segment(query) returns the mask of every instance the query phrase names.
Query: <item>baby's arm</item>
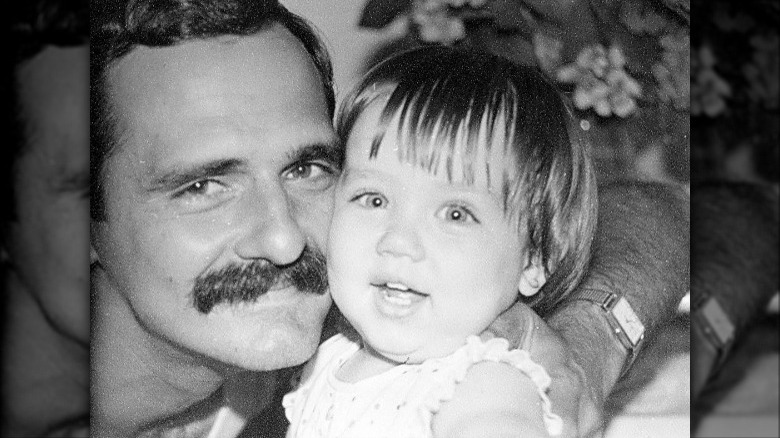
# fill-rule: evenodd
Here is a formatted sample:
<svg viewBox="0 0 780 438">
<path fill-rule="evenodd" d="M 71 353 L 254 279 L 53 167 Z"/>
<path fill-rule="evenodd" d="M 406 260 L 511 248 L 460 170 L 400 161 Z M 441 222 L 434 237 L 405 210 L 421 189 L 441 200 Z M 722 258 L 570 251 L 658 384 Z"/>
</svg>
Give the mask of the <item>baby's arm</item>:
<svg viewBox="0 0 780 438">
<path fill-rule="evenodd" d="M 432 428 L 434 437 L 441 438 L 494 437 L 549 437 L 543 419 L 542 400 L 534 383 L 529 377 L 517 369 L 505 363 L 484 361 L 473 365 L 462 382 L 457 385 L 452 400 L 443 403 L 441 409 L 433 418 Z"/>
</svg>

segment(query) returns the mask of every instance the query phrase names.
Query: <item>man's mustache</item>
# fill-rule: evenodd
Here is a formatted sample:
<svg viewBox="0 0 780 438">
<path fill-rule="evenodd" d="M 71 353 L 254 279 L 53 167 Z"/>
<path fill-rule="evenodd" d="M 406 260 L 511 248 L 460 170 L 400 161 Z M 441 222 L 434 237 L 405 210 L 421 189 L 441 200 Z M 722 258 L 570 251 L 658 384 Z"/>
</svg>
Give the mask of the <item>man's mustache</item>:
<svg viewBox="0 0 780 438">
<path fill-rule="evenodd" d="M 324 294 L 328 288 L 325 257 L 319 250 L 306 246 L 302 254 L 296 262 L 285 266 L 277 266 L 265 260 L 256 260 L 245 265 L 233 264 L 224 267 L 216 271 L 205 274 L 196 279 L 193 291 L 193 299 L 195 308 L 200 312 L 205 314 L 210 312 L 216 305 L 223 303 L 233 304 L 244 302 L 253 302 L 272 288 L 279 289 L 289 287 L 295 287 L 299 292 L 318 294 Z"/>
</svg>

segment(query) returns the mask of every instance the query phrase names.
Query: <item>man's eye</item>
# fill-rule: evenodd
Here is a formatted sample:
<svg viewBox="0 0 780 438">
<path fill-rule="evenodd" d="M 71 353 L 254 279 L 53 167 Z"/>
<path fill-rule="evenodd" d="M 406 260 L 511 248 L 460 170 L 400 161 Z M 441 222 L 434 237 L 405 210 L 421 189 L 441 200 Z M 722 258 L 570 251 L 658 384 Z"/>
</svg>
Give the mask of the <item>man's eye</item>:
<svg viewBox="0 0 780 438">
<path fill-rule="evenodd" d="M 297 163 L 287 168 L 282 174 L 282 178 L 293 187 L 307 191 L 313 191 L 318 192 L 327 190 L 335 185 L 339 173 L 334 166 L 325 162 L 314 161 L 312 162 L 303 162 Z"/>
<path fill-rule="evenodd" d="M 225 186 L 215 180 L 200 180 L 189 185 L 178 191 L 174 196 L 178 198 L 197 197 L 204 197 L 213 196 L 218 194 L 225 190 Z"/>
<path fill-rule="evenodd" d="M 378 193 L 363 193 L 351 199 L 352 202 L 356 202 L 360 205 L 366 208 L 376 209 L 379 208 L 386 208 L 388 203 L 387 199 L 382 195 Z"/>
<path fill-rule="evenodd" d="M 284 178 L 290 180 L 319 178 L 329 176 L 333 176 L 335 172 L 332 166 L 326 164 L 314 162 L 307 162 L 305 163 L 299 163 L 294 165 L 283 173 Z"/>
<path fill-rule="evenodd" d="M 480 223 L 475 216 L 467 207 L 460 205 L 447 205 L 437 215 L 446 221 L 467 224 L 468 223 Z"/>
</svg>

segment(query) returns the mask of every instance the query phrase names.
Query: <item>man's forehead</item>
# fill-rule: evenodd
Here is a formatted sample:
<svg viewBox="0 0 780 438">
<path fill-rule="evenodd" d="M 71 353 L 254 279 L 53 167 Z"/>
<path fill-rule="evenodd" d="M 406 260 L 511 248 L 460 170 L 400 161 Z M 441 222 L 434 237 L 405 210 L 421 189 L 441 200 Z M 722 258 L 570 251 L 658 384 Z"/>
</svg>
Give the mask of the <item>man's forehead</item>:
<svg viewBox="0 0 780 438">
<path fill-rule="evenodd" d="M 187 42 L 173 47 L 136 49 L 118 62 L 110 73 L 109 85 L 113 111 L 124 138 L 149 150 L 157 149 L 160 154 L 172 152 L 171 147 L 161 148 L 153 145 L 174 145 L 180 154 L 213 148 L 220 150 L 271 147 L 275 150 L 302 144 L 332 142 L 334 135 L 319 74 L 300 42 L 283 27 L 275 26 L 249 36 L 232 36 Z"/>
<path fill-rule="evenodd" d="M 252 35 L 244 36 L 230 36 L 188 41 L 174 46 L 157 48 L 141 47 L 135 49 L 115 64 L 108 75 L 115 104 L 132 106 L 140 113 L 176 110 L 176 104 L 201 103 L 200 109 L 208 111 L 209 107 L 221 103 L 213 96 L 222 96 L 230 100 L 246 96 L 261 94 L 271 99 L 280 95 L 292 93 L 307 88 L 315 88 L 315 98 L 321 86 L 318 74 L 301 43 L 283 27 L 275 25 Z M 198 110 L 197 106 L 186 109 Z M 204 100 L 205 95 L 213 98 Z"/>
</svg>

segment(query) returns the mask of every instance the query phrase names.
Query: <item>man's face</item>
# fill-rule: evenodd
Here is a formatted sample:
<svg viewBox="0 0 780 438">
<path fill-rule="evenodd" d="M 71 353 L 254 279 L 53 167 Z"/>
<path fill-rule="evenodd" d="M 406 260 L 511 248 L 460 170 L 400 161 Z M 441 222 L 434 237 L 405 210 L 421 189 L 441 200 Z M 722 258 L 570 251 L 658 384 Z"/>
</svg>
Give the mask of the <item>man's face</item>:
<svg viewBox="0 0 780 438">
<path fill-rule="evenodd" d="M 89 340 L 88 249 L 84 243 L 88 238 L 89 184 L 89 78 L 89 55 L 87 46 L 71 48 L 48 47 L 20 67 L 17 71 L 22 116 L 27 127 L 27 142 L 17 162 L 14 183 L 17 217 L 9 224 L 7 248 L 18 280 L 32 293 L 53 325 L 64 334 L 85 343 Z"/>
<path fill-rule="evenodd" d="M 332 193 L 337 176 L 336 141 L 318 74 L 300 43 L 286 30 L 277 26 L 251 36 L 221 38 L 190 42 L 167 48 L 138 48 L 117 63 L 110 73 L 111 98 L 119 124 L 120 147 L 105 165 L 105 221 L 93 221 L 93 242 L 107 286 L 125 300 L 141 325 L 151 334 L 188 351 L 248 369 L 271 369 L 298 364 L 309 358 L 318 344 L 322 322 L 331 302 L 328 293 L 301 292 L 289 280 L 271 283 L 269 291 L 255 300 L 254 279 L 265 265 L 295 266 L 305 248 L 323 252 L 332 211 Z M 210 297 L 211 301 L 195 303 L 194 295 Z M 98 284 L 96 294 L 107 294 L 105 284 Z M 242 292 L 251 299 L 240 302 Z M 232 305 L 224 300 L 240 300 Z"/>
</svg>

